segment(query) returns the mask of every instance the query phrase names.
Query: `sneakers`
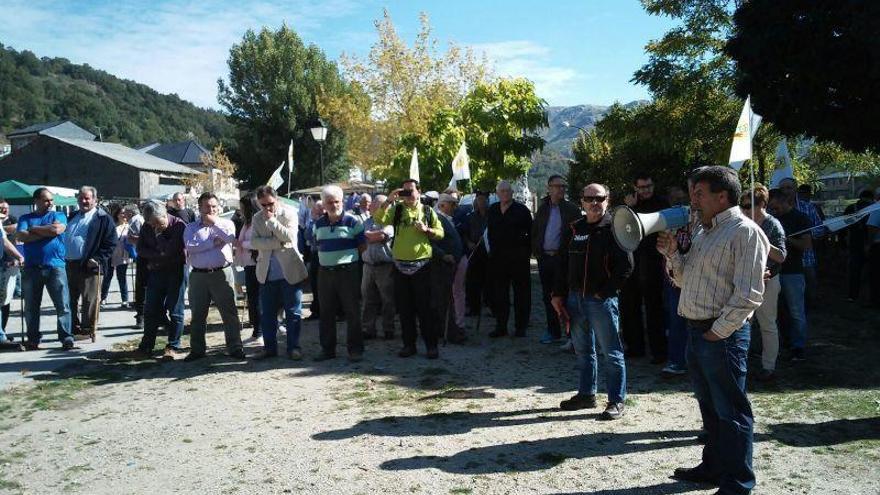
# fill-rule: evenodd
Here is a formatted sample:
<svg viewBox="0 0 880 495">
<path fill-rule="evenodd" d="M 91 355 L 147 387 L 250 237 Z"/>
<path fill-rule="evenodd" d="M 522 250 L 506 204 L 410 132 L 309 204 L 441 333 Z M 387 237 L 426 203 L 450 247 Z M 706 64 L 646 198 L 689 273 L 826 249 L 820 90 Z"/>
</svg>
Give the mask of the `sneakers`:
<svg viewBox="0 0 880 495">
<path fill-rule="evenodd" d="M 75 346 L 74 342 L 72 341 L 65 341 L 62 345 L 62 349 L 63 351 L 67 351 L 79 349 L 79 347 Z"/>
<path fill-rule="evenodd" d="M 595 408 L 597 404 L 595 395 L 582 395 L 578 394 L 568 399 L 561 401 L 560 408 L 567 411 L 572 411 L 584 409 Z"/>
<path fill-rule="evenodd" d="M 624 403 L 615 403 L 609 402 L 600 417 L 600 419 L 605 420 L 614 420 L 618 419 L 624 415 L 625 407 Z"/>
<path fill-rule="evenodd" d="M 687 373 L 687 368 L 672 363 L 668 363 L 661 371 L 662 374 L 666 376 L 678 376 L 683 375 Z"/>
<path fill-rule="evenodd" d="M 333 359 L 336 357 L 335 353 L 322 352 L 316 356 L 312 359 L 316 362 L 320 362 Z"/>
<path fill-rule="evenodd" d="M 177 350 L 171 347 L 165 347 L 163 351 L 163 355 L 161 359 L 164 361 L 171 361 L 175 360 L 178 352 Z M 204 354 L 199 355 L 195 355 L 191 353 L 184 359 L 187 361 L 192 361 L 204 357 Z M 195 356 L 191 358 L 190 356 Z"/>
<path fill-rule="evenodd" d="M 191 362 L 199 360 L 204 358 L 207 356 L 204 354 L 197 354 L 191 352 L 184 358 L 183 362 Z M 170 349 L 166 349 L 162 359 L 164 359 L 170 356 L 173 361 L 173 353 Z"/>
<path fill-rule="evenodd" d="M 561 344 L 559 348 L 564 351 L 573 351 L 574 349 L 572 341 L 570 338 L 567 338 L 564 343 Z"/>
<path fill-rule="evenodd" d="M 399 357 L 404 358 L 410 357 L 416 354 L 417 352 L 415 346 L 404 346 L 398 354 Z"/>
</svg>

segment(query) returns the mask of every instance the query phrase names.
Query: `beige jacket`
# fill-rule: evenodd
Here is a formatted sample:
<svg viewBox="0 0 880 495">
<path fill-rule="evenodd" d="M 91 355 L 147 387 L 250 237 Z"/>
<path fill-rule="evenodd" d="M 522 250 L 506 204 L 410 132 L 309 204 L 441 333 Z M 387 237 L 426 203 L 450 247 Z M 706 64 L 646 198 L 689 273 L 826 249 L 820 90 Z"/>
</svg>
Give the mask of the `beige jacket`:
<svg viewBox="0 0 880 495">
<path fill-rule="evenodd" d="M 265 283 L 268 275 L 270 259 L 274 253 L 281 265 L 284 277 L 289 284 L 297 284 L 307 278 L 307 270 L 300 254 L 297 249 L 298 220 L 296 214 L 290 208 L 282 207 L 276 211 L 275 216 L 267 221 L 264 212 L 257 212 L 253 218 L 253 231 L 251 241 L 252 248 L 258 250 L 258 256 L 256 268 L 256 275 L 259 283 Z"/>
</svg>

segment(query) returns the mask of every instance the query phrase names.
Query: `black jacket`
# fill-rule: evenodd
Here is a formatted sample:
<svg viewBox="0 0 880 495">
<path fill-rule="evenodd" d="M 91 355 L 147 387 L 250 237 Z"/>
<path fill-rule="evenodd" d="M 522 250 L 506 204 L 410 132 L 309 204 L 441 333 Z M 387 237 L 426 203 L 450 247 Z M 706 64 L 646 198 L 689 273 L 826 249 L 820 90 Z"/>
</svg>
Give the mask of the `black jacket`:
<svg viewBox="0 0 880 495">
<path fill-rule="evenodd" d="M 616 296 L 623 287 L 626 280 L 632 273 L 634 265 L 632 255 L 621 249 L 614 240 L 611 228 L 611 213 L 606 211 L 605 216 L 596 224 L 589 224 L 585 215 L 569 225 L 564 229 L 559 253 L 556 257 L 559 264 L 553 291 L 553 296 L 565 296 L 571 291 L 589 295 L 597 295 L 603 299 Z"/>
<path fill-rule="evenodd" d="M 83 269 L 88 269 L 97 273 L 98 268 L 90 267 L 88 263 L 89 259 L 94 259 L 104 271 L 109 264 L 109 261 L 116 246 L 118 239 L 116 232 L 116 226 L 109 214 L 99 207 L 96 207 L 95 216 L 89 225 L 85 241 L 81 263 Z M 76 211 L 69 217 L 68 221 L 72 220 L 80 211 Z"/>
<path fill-rule="evenodd" d="M 531 213 L 527 207 L 521 203 L 514 201 L 503 214 L 499 202 L 489 206 L 487 218 L 489 253 L 489 258 L 506 260 L 513 259 L 530 258 L 532 221 Z"/>
<path fill-rule="evenodd" d="M 549 195 L 542 199 L 541 205 L 536 212 L 532 228 L 531 240 L 532 242 L 532 253 L 537 258 L 543 254 L 543 249 L 546 227 L 549 219 L 551 208 Z M 577 205 L 570 201 L 564 199 L 559 203 L 559 208 L 561 219 L 561 226 L 563 230 L 570 224 L 578 219 L 582 216 L 581 210 Z"/>
</svg>

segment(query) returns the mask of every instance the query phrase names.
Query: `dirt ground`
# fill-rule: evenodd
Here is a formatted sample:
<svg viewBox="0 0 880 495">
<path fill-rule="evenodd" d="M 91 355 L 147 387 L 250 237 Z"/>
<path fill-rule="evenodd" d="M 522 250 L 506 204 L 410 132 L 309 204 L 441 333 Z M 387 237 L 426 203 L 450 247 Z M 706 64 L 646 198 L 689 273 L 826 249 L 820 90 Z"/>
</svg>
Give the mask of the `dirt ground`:
<svg viewBox="0 0 880 495">
<path fill-rule="evenodd" d="M 628 361 L 628 395 L 626 416 L 617 422 L 598 421 L 600 409 L 571 412 L 559 411 L 558 402 L 574 393 L 577 374 L 573 355 L 553 345 L 539 345 L 543 315 L 535 309 L 528 338 L 487 339 L 491 320 L 484 316 L 479 336 L 474 331 L 475 319 L 470 319 L 468 344 L 442 347 L 440 360 L 429 361 L 421 354 L 408 360 L 396 357 L 400 341 L 368 341 L 364 362 L 349 365 L 344 358 L 315 364 L 310 358 L 318 353 L 317 323 L 304 323 L 302 341 L 307 359 L 299 363 L 284 359 L 238 362 L 222 356 L 222 331 L 210 335 L 215 354 L 196 363 L 121 360 L 115 350 L 90 355 L 59 372 L 3 390 L 0 405 L 0 493 L 48 494 L 191 493 L 222 494 L 279 493 L 389 494 L 406 493 L 547 493 L 644 494 L 713 493 L 708 487 L 670 480 L 673 468 L 697 464 L 701 447 L 695 440 L 701 426 L 687 378 L 666 379 L 644 359 Z M 880 340 L 880 312 L 844 302 L 835 291 L 827 291 L 828 309 L 811 314 L 810 361 L 794 366 L 781 357 L 778 380 L 770 384 L 748 383 L 757 421 L 754 463 L 758 479 L 757 494 L 880 494 L 880 371 L 874 359 Z M 344 344 L 344 324 L 338 326 Z M 259 349 L 251 343 L 249 356 Z"/>
</svg>

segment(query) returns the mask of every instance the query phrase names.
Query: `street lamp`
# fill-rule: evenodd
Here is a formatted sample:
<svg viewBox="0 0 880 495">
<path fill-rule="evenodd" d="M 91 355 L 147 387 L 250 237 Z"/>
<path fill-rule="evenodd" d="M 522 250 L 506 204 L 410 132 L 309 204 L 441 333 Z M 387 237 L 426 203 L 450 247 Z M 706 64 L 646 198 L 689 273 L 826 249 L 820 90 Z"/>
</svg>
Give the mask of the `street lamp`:
<svg viewBox="0 0 880 495">
<path fill-rule="evenodd" d="M 571 124 L 569 121 L 563 121 L 562 124 L 565 127 L 572 127 L 578 129 L 586 134 L 588 131 L 585 129 L 576 125 Z"/>
<path fill-rule="evenodd" d="M 308 126 L 310 130 L 313 139 L 319 143 L 320 163 L 320 171 L 321 185 L 325 185 L 323 157 L 323 143 L 326 139 L 328 129 L 320 118 L 316 118 L 310 122 Z"/>
</svg>

